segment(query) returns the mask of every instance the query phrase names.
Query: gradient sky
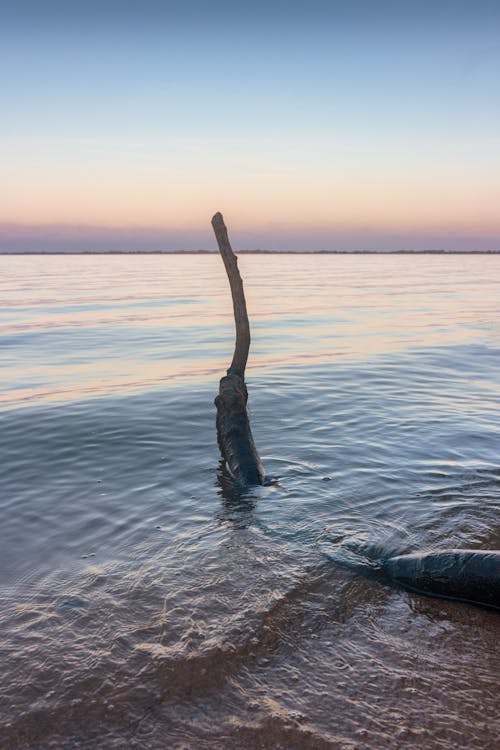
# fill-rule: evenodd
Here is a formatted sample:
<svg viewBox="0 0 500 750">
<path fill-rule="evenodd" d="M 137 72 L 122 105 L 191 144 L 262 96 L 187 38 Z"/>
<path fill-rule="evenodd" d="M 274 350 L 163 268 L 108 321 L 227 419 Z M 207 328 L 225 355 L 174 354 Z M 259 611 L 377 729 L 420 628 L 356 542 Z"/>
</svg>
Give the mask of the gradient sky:
<svg viewBox="0 0 500 750">
<path fill-rule="evenodd" d="M 0 250 L 214 248 L 209 219 L 217 209 L 223 212 L 237 248 L 304 249 L 500 249 L 500 3 L 487 1 L 399 2 L 370 1 L 213 3 L 137 2 L 1 1 L 0 59 L 1 143 Z"/>
</svg>

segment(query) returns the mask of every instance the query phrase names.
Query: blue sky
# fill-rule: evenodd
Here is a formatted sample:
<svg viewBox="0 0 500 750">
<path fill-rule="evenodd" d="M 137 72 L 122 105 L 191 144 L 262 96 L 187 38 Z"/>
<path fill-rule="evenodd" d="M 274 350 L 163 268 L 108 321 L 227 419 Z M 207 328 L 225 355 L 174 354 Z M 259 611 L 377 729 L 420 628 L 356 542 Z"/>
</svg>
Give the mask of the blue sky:
<svg viewBox="0 0 500 750">
<path fill-rule="evenodd" d="M 500 249 L 500 4 L 480 1 L 476 3 L 427 2 L 271 3 L 236 3 L 19 2 L 3 5 L 0 55 L 2 64 L 0 142 L 3 177 L 0 193 L 0 249 L 50 249 L 62 241 L 82 249 L 160 249 L 213 247 L 209 219 L 217 209 L 225 214 L 236 246 L 302 249 L 379 249 L 442 247 L 449 249 Z"/>
</svg>

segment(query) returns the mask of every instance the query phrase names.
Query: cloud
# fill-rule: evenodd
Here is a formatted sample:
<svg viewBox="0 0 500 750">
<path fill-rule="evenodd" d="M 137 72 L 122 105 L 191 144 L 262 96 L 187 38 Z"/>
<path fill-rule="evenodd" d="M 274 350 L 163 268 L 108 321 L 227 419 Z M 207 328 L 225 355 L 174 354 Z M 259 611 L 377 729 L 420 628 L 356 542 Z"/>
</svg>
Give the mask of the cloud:
<svg viewBox="0 0 500 750">
<path fill-rule="evenodd" d="M 155 252 L 169 250 L 177 250 L 198 249 L 209 244 L 210 231 L 185 233 L 181 231 L 150 228 L 126 228 L 66 225 L 40 225 L 0 224 L 0 252 L 115 252 L 119 251 L 130 252 Z"/>
<path fill-rule="evenodd" d="M 73 253 L 82 252 L 152 252 L 194 250 L 216 250 L 216 244 L 207 219 L 207 229 L 186 231 L 155 228 L 132 228 L 62 225 L 44 225 L 0 224 L 0 253 L 59 252 Z M 289 229 L 241 229 L 229 226 L 232 244 L 237 250 L 318 251 L 422 251 L 426 250 L 465 251 L 500 251 L 500 236 L 468 236 L 456 234 L 408 233 L 393 233 L 367 229 L 361 231 L 305 228 Z"/>
</svg>

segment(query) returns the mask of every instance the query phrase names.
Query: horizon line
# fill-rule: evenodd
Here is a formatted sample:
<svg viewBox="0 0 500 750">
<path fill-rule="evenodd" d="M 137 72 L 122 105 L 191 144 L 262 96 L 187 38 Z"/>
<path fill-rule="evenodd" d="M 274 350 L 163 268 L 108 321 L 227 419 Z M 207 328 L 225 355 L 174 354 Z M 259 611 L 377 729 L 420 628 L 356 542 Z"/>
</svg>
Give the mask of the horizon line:
<svg viewBox="0 0 500 750">
<path fill-rule="evenodd" d="M 443 254 L 457 255 L 484 254 L 500 254 L 500 249 L 470 249 L 464 250 L 435 248 L 437 249 L 421 249 L 373 250 L 282 250 L 260 249 L 237 249 L 235 254 L 247 254 L 310 255 L 344 254 L 355 255 L 367 255 L 430 254 L 434 255 Z M 218 255 L 219 251 L 215 249 L 191 249 L 183 250 L 77 250 L 73 251 L 63 250 L 52 250 L 48 251 L 42 250 L 0 250 L 0 256 L 23 255 L 164 255 L 190 255 L 209 254 Z"/>
</svg>

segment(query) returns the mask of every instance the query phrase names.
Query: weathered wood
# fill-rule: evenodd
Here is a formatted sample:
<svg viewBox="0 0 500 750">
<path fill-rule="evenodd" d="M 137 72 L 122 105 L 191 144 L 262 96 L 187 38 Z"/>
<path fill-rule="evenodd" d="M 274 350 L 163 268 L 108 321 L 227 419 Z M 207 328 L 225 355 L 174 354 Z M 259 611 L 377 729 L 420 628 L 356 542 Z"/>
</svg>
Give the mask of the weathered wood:
<svg viewBox="0 0 500 750">
<path fill-rule="evenodd" d="M 231 290 L 236 331 L 236 337 L 235 348 L 232 362 L 227 372 L 229 374 L 234 372 L 243 378 L 246 366 L 250 344 L 250 330 L 243 285 L 239 271 L 236 256 L 231 248 L 226 227 L 221 213 L 216 213 L 212 219 L 212 224 L 222 258 L 225 266 Z"/>
<path fill-rule="evenodd" d="M 452 549 L 423 553 L 417 553 L 388 558 L 384 565 L 385 572 L 396 582 L 411 590 L 433 596 L 460 600 L 492 607 L 500 608 L 500 551 L 484 550 L 463 550 Z"/>
<path fill-rule="evenodd" d="M 250 344 L 250 330 L 242 279 L 238 269 L 237 258 L 231 247 L 222 215 L 217 212 L 212 219 L 212 224 L 231 288 L 236 332 L 234 355 L 226 376 L 221 379 L 219 387 L 219 394 L 215 400 L 217 411 L 216 426 L 220 451 L 230 473 L 240 482 L 246 485 L 263 483 L 265 475 L 252 435 L 247 410 L 248 395 L 244 377 Z"/>
</svg>

